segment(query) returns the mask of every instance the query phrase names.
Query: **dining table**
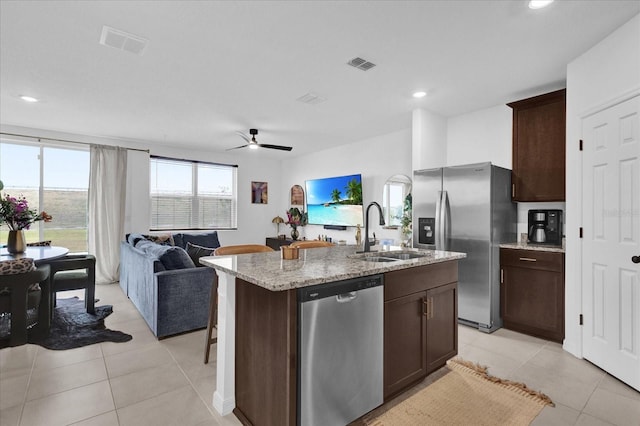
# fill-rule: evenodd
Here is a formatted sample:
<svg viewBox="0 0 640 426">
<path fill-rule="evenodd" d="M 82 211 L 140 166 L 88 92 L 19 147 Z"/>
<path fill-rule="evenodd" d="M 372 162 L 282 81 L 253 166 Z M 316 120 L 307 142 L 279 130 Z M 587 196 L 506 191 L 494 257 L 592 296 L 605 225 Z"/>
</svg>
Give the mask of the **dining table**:
<svg viewBox="0 0 640 426">
<path fill-rule="evenodd" d="M 9 253 L 6 247 L 0 248 L 0 261 L 20 259 L 21 258 L 32 258 L 36 265 L 44 264 L 48 261 L 63 257 L 69 253 L 69 249 L 65 247 L 55 246 L 27 246 L 24 253 Z"/>
</svg>

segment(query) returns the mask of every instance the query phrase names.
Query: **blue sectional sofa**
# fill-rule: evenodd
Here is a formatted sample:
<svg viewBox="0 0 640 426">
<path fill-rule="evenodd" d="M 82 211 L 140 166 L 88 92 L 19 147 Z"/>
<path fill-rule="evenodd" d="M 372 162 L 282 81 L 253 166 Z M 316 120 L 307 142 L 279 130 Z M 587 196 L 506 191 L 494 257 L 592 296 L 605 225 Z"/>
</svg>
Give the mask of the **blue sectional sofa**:
<svg viewBox="0 0 640 426">
<path fill-rule="evenodd" d="M 220 246 L 216 231 L 202 234 L 177 233 L 165 236 L 154 236 L 138 234 L 129 234 L 126 241 L 121 241 L 120 264 L 120 286 L 139 311 L 156 337 L 160 338 L 175 334 L 207 327 L 210 294 L 215 274 L 214 269 L 200 266 L 196 257 L 207 255 Z"/>
</svg>

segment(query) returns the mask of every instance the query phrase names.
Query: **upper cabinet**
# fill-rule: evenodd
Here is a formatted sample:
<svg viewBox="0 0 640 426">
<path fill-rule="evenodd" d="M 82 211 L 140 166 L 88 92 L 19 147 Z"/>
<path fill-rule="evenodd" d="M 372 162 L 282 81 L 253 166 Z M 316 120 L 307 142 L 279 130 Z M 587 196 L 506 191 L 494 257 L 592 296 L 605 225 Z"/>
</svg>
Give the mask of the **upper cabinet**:
<svg viewBox="0 0 640 426">
<path fill-rule="evenodd" d="M 532 202 L 565 201 L 565 151 L 566 107 L 566 89 L 557 91 L 507 104 L 513 111 L 513 155 L 512 178 L 512 199 L 515 201 Z"/>
</svg>

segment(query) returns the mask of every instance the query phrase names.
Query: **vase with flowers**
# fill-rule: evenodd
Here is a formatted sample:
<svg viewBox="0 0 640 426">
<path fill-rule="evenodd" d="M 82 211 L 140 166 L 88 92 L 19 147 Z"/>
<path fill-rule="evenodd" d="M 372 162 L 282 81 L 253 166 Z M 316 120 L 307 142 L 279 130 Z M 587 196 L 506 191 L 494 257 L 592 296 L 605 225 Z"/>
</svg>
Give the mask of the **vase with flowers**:
<svg viewBox="0 0 640 426">
<path fill-rule="evenodd" d="M 287 216 L 287 220 L 286 224 L 291 226 L 291 236 L 293 240 L 297 240 L 299 236 L 299 232 L 297 228 L 300 226 L 305 226 L 308 222 L 308 218 L 307 213 L 303 212 L 297 207 L 292 207 L 286 212 Z"/>
<path fill-rule="evenodd" d="M 35 210 L 29 208 L 27 200 L 24 196 L 14 197 L 7 194 L 0 199 L 0 225 L 6 224 L 9 229 L 9 234 L 7 244 L 7 251 L 12 254 L 25 252 L 26 244 L 24 236 L 24 230 L 28 230 L 33 223 L 39 221 L 50 222 L 52 217 L 44 211 L 39 213 Z"/>
</svg>

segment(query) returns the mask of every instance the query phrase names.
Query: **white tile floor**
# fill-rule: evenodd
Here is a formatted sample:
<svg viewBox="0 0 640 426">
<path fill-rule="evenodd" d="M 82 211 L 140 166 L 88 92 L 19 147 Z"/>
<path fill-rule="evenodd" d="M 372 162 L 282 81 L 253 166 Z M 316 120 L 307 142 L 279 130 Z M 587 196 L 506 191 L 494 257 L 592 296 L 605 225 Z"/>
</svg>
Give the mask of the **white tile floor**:
<svg viewBox="0 0 640 426">
<path fill-rule="evenodd" d="M 101 304 L 114 304 L 114 313 L 105 320 L 108 327 L 132 334 L 133 340 L 126 343 L 104 343 L 66 351 L 50 351 L 34 345 L 0 349 L 0 425 L 48 425 L 217 425 L 228 426 L 241 424 L 233 415 L 221 417 L 210 407 L 215 383 L 215 350 L 211 363 L 203 365 L 204 330 L 157 341 L 135 308 L 116 285 L 97 286 L 96 292 Z M 489 366 L 489 372 L 494 375 L 522 382 L 549 395 L 556 404 L 556 408 L 545 408 L 533 425 L 605 425 L 640 426 L 640 394 L 588 363 L 563 352 L 560 345 L 502 329 L 488 335 L 464 326 L 459 327 L 459 353 L 463 358 Z M 82 293 L 68 292 L 65 297 Z"/>
</svg>

